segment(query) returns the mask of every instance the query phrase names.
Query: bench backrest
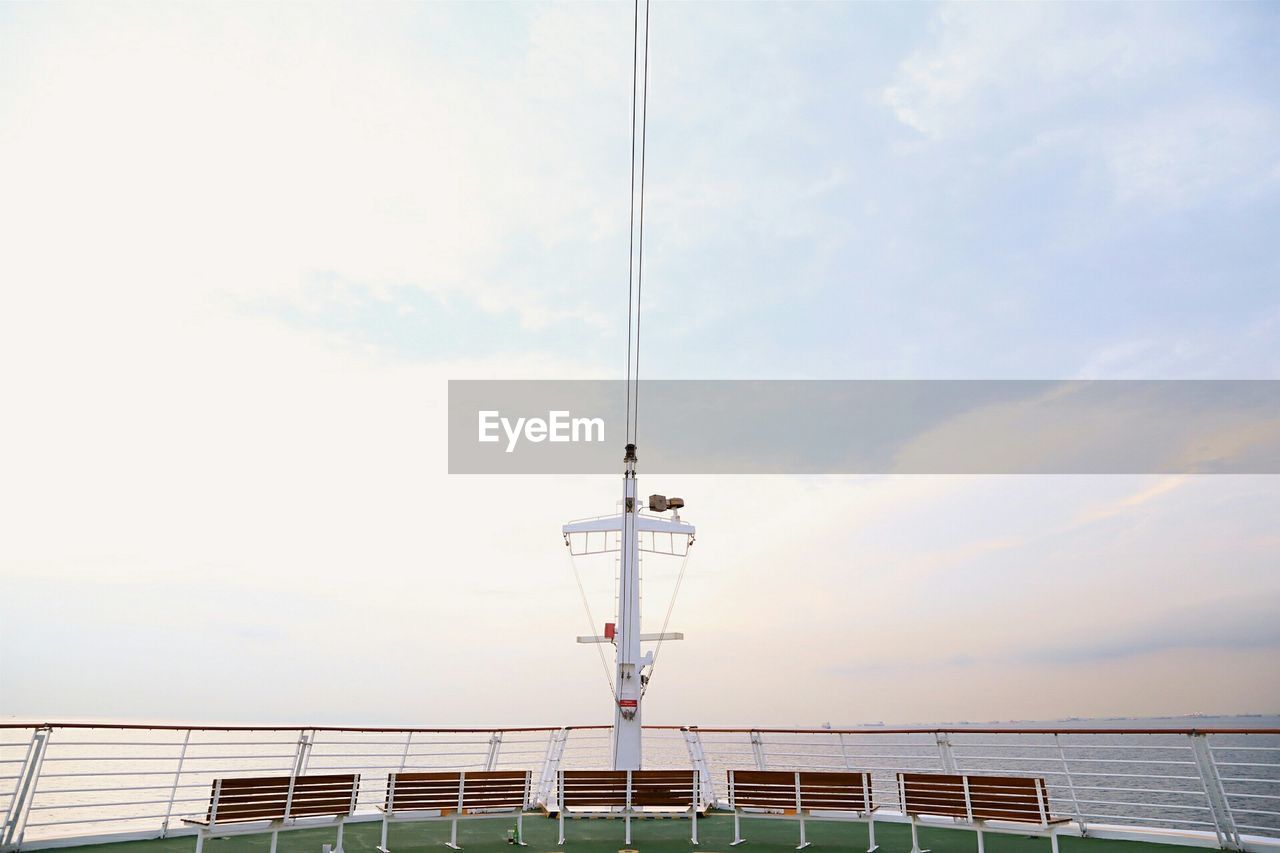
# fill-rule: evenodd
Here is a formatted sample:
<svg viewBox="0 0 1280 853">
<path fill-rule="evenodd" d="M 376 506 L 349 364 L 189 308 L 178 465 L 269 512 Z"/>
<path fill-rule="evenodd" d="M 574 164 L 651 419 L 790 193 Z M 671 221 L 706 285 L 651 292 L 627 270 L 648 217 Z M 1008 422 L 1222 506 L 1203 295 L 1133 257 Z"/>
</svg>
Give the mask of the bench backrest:
<svg viewBox="0 0 1280 853">
<path fill-rule="evenodd" d="M 327 774 L 321 775 L 233 778 L 215 780 L 212 784 L 207 820 L 211 823 L 231 823 L 305 817 L 350 815 L 354 809 L 360 774 Z"/>
<path fill-rule="evenodd" d="M 494 771 L 402 772 L 389 775 L 385 805 L 388 811 L 496 809 L 523 809 L 527 802 L 530 772 L 517 770 Z"/>
<path fill-rule="evenodd" d="M 567 807 L 589 806 L 622 807 L 627 805 L 627 771 L 566 770 L 561 772 L 561 804 Z"/>
<path fill-rule="evenodd" d="M 701 793 L 697 772 L 693 770 L 645 770 L 623 771 L 566 770 L 561 772 L 561 802 L 566 807 L 624 807 L 629 804 L 633 806 L 696 808 Z M 628 798 L 628 773 L 630 777 L 630 795 Z"/>
<path fill-rule="evenodd" d="M 631 773 L 631 802 L 633 806 L 668 807 L 690 808 L 696 805 L 700 791 L 697 773 L 692 770 L 638 770 Z"/>
<path fill-rule="evenodd" d="M 975 819 L 996 820 L 1041 823 L 1049 818 L 1047 789 L 1044 778 L 1006 776 L 968 776 L 971 809 Z"/>
<path fill-rule="evenodd" d="M 1045 823 L 1049 818 L 1049 805 L 1045 780 L 1033 777 L 911 773 L 899 773 L 899 786 L 903 809 L 906 814 L 948 816 L 977 820 L 1000 820 L 1031 823 Z"/>
<path fill-rule="evenodd" d="M 872 805 L 870 777 L 867 772 L 803 771 L 742 771 L 729 771 L 730 800 L 733 806 L 795 810 L 802 809 L 868 811 Z"/>
</svg>

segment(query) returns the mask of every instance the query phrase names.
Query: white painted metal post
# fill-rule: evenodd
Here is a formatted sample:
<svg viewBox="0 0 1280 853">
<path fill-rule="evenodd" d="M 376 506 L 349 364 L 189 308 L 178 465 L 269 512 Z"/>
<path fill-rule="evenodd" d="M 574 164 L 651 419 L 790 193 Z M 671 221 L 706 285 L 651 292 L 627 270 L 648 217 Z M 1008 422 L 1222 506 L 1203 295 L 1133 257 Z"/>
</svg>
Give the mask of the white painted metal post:
<svg viewBox="0 0 1280 853">
<path fill-rule="evenodd" d="M 1087 826 L 1077 796 L 1072 775 L 1059 735 L 1055 733 L 1054 740 L 1067 782 L 1068 789 L 1076 816 L 1076 820 L 1080 830 L 1082 837 L 1087 836 Z"/>
<path fill-rule="evenodd" d="M 762 770 L 767 770 L 767 765 L 766 755 L 762 741 L 761 734 L 754 730 L 750 732 L 751 746 L 757 769 Z"/>
<path fill-rule="evenodd" d="M 549 737 L 546 755 L 545 755 L 536 798 L 537 804 L 545 806 L 553 802 L 552 794 L 559 791 L 557 787 L 559 770 L 569 731 L 566 727 L 552 732 Z"/>
<path fill-rule="evenodd" d="M 952 746 L 949 733 L 945 732 L 936 732 L 935 736 L 943 772 L 953 774 L 958 772 L 957 767 L 952 750 Z"/>
<path fill-rule="evenodd" d="M 562 845 L 565 843 L 564 828 L 564 779 L 563 772 L 558 772 L 556 788 L 557 794 L 557 810 L 559 833 L 558 845 Z"/>
<path fill-rule="evenodd" d="M 734 839 L 729 846 L 737 846 L 745 841 L 740 832 L 740 814 L 736 804 L 736 795 L 734 774 L 734 770 L 729 770 L 729 806 L 733 810 L 734 818 Z"/>
<path fill-rule="evenodd" d="M 1223 849 L 1240 850 L 1244 849 L 1219 775 L 1205 734 L 1196 733 L 1190 735 L 1193 754 L 1212 816 L 1219 843 Z"/>
<path fill-rule="evenodd" d="M 23 764 L 0 839 L 0 849 L 6 850 L 20 846 L 25 832 L 26 819 L 34 799 L 45 754 L 51 735 L 51 728 L 46 726 L 35 729 L 29 742 Z"/>
<path fill-rule="evenodd" d="M 692 795 L 692 804 L 691 817 L 692 829 L 691 842 L 694 846 L 699 844 L 697 827 L 698 809 L 701 800 L 702 782 L 702 774 L 700 770 L 695 767 L 693 774 L 691 791 Z"/>
<path fill-rule="evenodd" d="M 699 733 L 695 727 L 687 727 L 682 729 L 690 759 L 691 765 L 698 774 L 699 780 L 699 794 L 701 801 L 709 806 L 715 805 L 717 801 L 714 785 L 705 756 Z"/>
<path fill-rule="evenodd" d="M 632 770 L 626 770 L 626 790 L 624 814 L 625 832 L 625 844 L 629 847 L 631 843 L 631 821 L 632 799 Z"/>
<path fill-rule="evenodd" d="M 488 746 L 488 750 L 485 761 L 484 768 L 487 772 L 496 769 L 502 740 L 502 733 L 499 731 L 494 731 L 491 735 Z"/>
<path fill-rule="evenodd" d="M 794 774 L 795 794 L 795 802 L 796 812 L 799 819 L 800 839 L 800 844 L 794 849 L 801 850 L 807 848 L 811 844 L 807 841 L 806 834 L 806 825 L 805 812 L 802 800 L 801 793 L 800 775 L 798 771 Z"/>
<path fill-rule="evenodd" d="M 613 768 L 617 770 L 634 770 L 642 768 L 642 700 L 640 636 L 639 555 L 636 521 L 640 508 L 637 493 L 634 445 L 628 445 L 625 460 L 623 512 L 618 599 L 618 621 L 614 632 L 617 651 L 615 685 L 617 702 L 614 711 L 613 750 Z"/>
<path fill-rule="evenodd" d="M 411 730 L 407 735 L 401 757 L 400 763 L 398 768 L 398 772 L 404 772 L 407 762 L 407 758 L 409 754 L 414 733 Z"/>
<path fill-rule="evenodd" d="M 171 818 L 175 799 L 183 769 L 185 757 L 191 735 L 191 730 L 187 729 L 181 747 L 176 770 L 170 792 L 170 796 L 161 831 L 161 839 L 166 837 Z"/>
<path fill-rule="evenodd" d="M 295 778 L 305 774 L 306 768 L 311 750 L 314 731 L 303 731 L 299 733 L 291 775 Z"/>
<path fill-rule="evenodd" d="M 451 840 L 445 845 L 455 850 L 460 849 L 457 843 L 457 834 L 459 817 L 463 810 L 465 786 L 465 772 L 460 774 L 457 801 L 457 806 L 451 822 Z"/>
</svg>

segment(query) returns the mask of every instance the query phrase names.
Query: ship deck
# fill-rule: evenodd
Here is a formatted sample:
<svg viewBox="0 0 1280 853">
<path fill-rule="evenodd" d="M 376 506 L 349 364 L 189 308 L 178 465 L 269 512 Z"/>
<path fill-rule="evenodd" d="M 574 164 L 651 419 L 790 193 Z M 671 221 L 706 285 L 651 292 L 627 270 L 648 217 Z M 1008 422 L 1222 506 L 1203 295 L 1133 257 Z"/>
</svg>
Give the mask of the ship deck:
<svg viewBox="0 0 1280 853">
<path fill-rule="evenodd" d="M 625 848 L 643 853 L 728 853 L 734 825 L 730 815 L 716 814 L 699 819 L 700 845 L 695 849 L 690 843 L 688 820 L 633 820 L 631 845 L 625 845 L 622 819 L 580 819 L 567 822 L 565 847 L 557 846 L 556 820 L 538 816 L 526 816 L 524 834 L 530 853 L 618 853 Z M 448 850 L 449 828 L 448 821 L 391 824 L 388 845 L 392 853 L 422 853 Z M 807 836 L 814 852 L 860 853 L 867 848 L 867 830 L 864 824 L 807 820 Z M 789 820 L 743 820 L 743 835 L 749 840 L 738 850 L 777 853 L 793 850 L 798 840 L 798 824 Z M 1128 841 L 1060 836 L 1061 853 L 1186 853 L 1186 847 L 1142 841 Z M 510 823 L 499 819 L 461 823 L 459 844 L 470 853 L 496 853 L 513 850 L 504 839 Z M 74 848 L 79 853 L 192 853 L 196 841 L 192 835 L 153 840 L 116 842 Z M 921 845 L 937 853 L 976 853 L 976 833 L 961 829 L 921 827 Z M 319 853 L 323 845 L 335 841 L 332 828 L 289 831 L 279 834 L 278 853 Z M 985 841 L 987 853 L 1048 853 L 1051 844 L 1046 838 L 988 834 Z M 380 840 L 380 821 L 348 823 L 343 846 L 346 853 L 375 853 Z M 269 853 L 269 833 L 210 840 L 205 846 L 206 853 Z M 877 822 L 876 833 L 881 853 L 907 853 L 911 850 L 910 829 L 904 824 Z"/>
</svg>

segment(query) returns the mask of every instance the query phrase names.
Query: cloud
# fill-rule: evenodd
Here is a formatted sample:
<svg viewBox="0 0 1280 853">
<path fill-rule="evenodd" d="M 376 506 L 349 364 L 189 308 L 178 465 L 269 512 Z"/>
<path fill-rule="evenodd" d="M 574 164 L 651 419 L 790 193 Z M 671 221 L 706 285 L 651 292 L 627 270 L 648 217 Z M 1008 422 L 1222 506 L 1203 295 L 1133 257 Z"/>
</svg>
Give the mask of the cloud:
<svg viewBox="0 0 1280 853">
<path fill-rule="evenodd" d="M 1224 89 L 1207 82 L 1246 45 L 1230 19 L 1187 7 L 1024 4 L 998 9 L 980 3 L 945 6 L 934 17 L 930 41 L 902 62 L 893 81 L 882 90 L 882 101 L 900 121 L 934 143 L 976 147 L 975 156 L 988 160 L 992 154 L 1025 168 L 1028 160 L 1074 163 L 1078 181 L 1085 186 L 1100 173 L 1110 184 L 1117 204 L 1144 203 L 1184 209 L 1212 197 L 1231 199 L 1275 192 L 1280 160 L 1272 143 L 1280 129 L 1280 117 L 1273 98 L 1252 79 Z"/>
</svg>

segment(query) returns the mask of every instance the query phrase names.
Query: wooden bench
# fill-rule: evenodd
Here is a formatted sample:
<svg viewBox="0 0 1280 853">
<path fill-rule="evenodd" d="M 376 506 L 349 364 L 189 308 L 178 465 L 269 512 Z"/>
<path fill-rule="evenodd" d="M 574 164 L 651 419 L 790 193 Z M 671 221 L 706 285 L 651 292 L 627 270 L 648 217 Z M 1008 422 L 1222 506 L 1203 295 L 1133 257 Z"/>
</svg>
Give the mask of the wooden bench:
<svg viewBox="0 0 1280 853">
<path fill-rule="evenodd" d="M 559 844 L 565 844 L 564 825 L 567 810 L 573 809 L 581 816 L 614 816 L 621 813 L 625 822 L 625 844 L 631 844 L 631 820 L 633 816 L 688 814 L 692 820 L 691 842 L 698 845 L 697 824 L 698 812 L 703 809 L 699 772 L 695 770 L 641 770 L 627 771 L 563 770 L 558 773 L 557 796 L 559 831 Z M 661 809 L 662 812 L 645 812 L 641 809 Z"/>
<path fill-rule="evenodd" d="M 358 774 L 313 775 L 216 779 L 212 784 L 209 806 L 205 819 L 184 819 L 184 823 L 199 826 L 195 853 L 201 853 L 206 838 L 271 831 L 271 853 L 276 851 L 278 833 L 282 830 L 316 827 L 316 820 L 298 824 L 299 819 L 332 817 L 337 826 L 335 853 L 342 853 L 344 820 L 354 812 L 360 779 Z"/>
<path fill-rule="evenodd" d="M 734 846 L 745 842 L 740 831 L 740 820 L 745 808 L 749 817 L 770 818 L 797 818 L 800 825 L 800 842 L 796 849 L 808 847 L 804 820 L 815 811 L 823 813 L 822 819 L 864 821 L 868 824 L 869 838 L 868 853 L 876 851 L 874 811 L 879 807 L 874 804 L 870 775 L 866 772 L 729 770 L 728 775 L 729 802 L 734 814 Z"/>
<path fill-rule="evenodd" d="M 1045 835 L 1050 839 L 1053 853 L 1058 853 L 1057 828 L 1071 819 L 1051 815 L 1045 779 L 1033 777 L 913 773 L 898 773 L 898 783 L 902 811 L 910 818 L 912 835 L 912 853 L 928 853 L 919 847 L 917 831 L 918 816 L 950 817 L 972 826 L 977 832 L 978 853 L 984 852 L 984 831 Z"/>
<path fill-rule="evenodd" d="M 388 829 L 390 823 L 401 821 L 425 821 L 449 819 L 451 823 L 451 837 L 446 846 L 458 850 L 458 820 L 466 818 L 516 817 L 516 843 L 523 846 L 523 815 L 529 800 L 531 772 L 527 770 L 496 771 L 401 772 L 388 775 L 385 803 L 378 808 L 383 812 L 380 852 L 388 853 Z"/>
</svg>

